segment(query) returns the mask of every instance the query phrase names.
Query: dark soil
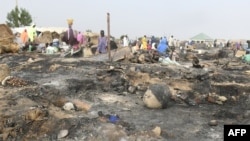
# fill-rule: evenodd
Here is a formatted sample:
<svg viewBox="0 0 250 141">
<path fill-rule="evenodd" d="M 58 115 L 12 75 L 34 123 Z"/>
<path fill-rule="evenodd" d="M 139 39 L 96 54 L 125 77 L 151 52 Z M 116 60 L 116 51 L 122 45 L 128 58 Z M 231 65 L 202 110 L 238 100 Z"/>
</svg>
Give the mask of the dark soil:
<svg viewBox="0 0 250 141">
<path fill-rule="evenodd" d="M 199 61 L 202 63 L 211 64 L 202 69 L 192 68 L 192 62 L 181 63 L 183 66 L 168 66 L 157 64 L 139 64 L 119 62 L 99 62 L 87 60 L 83 58 L 62 58 L 56 55 L 46 55 L 29 53 L 23 54 L 5 54 L 1 56 L 0 64 L 8 64 L 11 70 L 11 74 L 17 79 L 8 82 L 6 86 L 0 86 L 0 140 L 18 140 L 31 141 L 36 140 L 47 141 L 61 140 L 69 141 L 73 140 L 96 141 L 124 141 L 147 140 L 154 141 L 158 140 L 177 141 L 183 140 L 202 141 L 223 141 L 223 125 L 228 124 L 250 124 L 250 116 L 246 114 L 250 109 L 250 84 L 249 86 L 250 75 L 244 72 L 250 69 L 248 65 L 237 63 L 224 69 L 220 66 L 215 66 L 212 61 Z M 142 100 L 143 94 L 151 83 L 164 83 L 170 86 L 173 97 L 173 104 L 165 109 L 150 109 L 145 106 Z M 88 105 L 92 105 L 90 109 L 84 110 L 78 107 L 74 110 L 68 111 L 63 109 L 64 102 L 68 102 L 78 100 Z M 215 94 L 221 96 L 225 96 L 228 100 L 219 104 L 213 101 L 209 100 L 210 94 Z M 119 120 L 114 123 L 107 119 L 108 115 L 112 115 L 115 114 L 119 116 Z M 61 130 L 68 130 L 68 135 L 58 140 L 58 135 Z M 152 130 L 156 127 L 160 127 L 161 132 L 159 137 Z M 208 124 L 212 120 L 218 120 L 218 125 L 212 126 Z M 14 85 L 18 78 L 23 85 Z M 135 91 L 129 91 L 129 87 L 134 87 Z M 99 115 L 100 111 L 105 115 L 103 117 Z M 35 113 L 36 117 L 32 117 L 31 113 Z"/>
</svg>

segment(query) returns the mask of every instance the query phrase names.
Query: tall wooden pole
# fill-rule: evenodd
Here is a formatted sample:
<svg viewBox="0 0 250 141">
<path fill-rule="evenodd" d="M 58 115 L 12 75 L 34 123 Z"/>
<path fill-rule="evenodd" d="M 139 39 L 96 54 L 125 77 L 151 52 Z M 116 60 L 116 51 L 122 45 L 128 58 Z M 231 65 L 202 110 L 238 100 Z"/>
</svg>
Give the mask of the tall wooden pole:
<svg viewBox="0 0 250 141">
<path fill-rule="evenodd" d="M 110 15 L 111 14 L 107 13 L 107 27 L 108 41 L 108 49 L 109 61 L 111 61 L 111 57 L 110 46 Z"/>
<path fill-rule="evenodd" d="M 18 7 L 18 0 L 16 0 L 16 7 Z"/>
</svg>

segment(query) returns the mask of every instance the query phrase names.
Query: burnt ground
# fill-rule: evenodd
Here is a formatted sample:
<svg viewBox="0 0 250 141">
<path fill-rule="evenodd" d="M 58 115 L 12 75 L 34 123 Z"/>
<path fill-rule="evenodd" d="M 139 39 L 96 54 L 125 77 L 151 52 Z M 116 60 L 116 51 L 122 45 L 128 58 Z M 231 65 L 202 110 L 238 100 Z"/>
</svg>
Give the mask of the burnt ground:
<svg viewBox="0 0 250 141">
<path fill-rule="evenodd" d="M 100 62 L 92 61 L 82 58 L 62 58 L 56 55 L 47 55 L 28 53 L 21 54 L 5 54 L 0 57 L 0 64 L 8 64 L 11 70 L 11 75 L 15 77 L 4 86 L 0 86 L 0 140 L 18 140 L 30 141 L 34 140 L 49 141 L 59 140 L 66 141 L 82 140 L 87 141 L 126 141 L 145 140 L 154 141 L 158 140 L 171 141 L 189 140 L 196 141 L 223 141 L 223 126 L 226 124 L 250 124 L 250 76 L 248 72 L 250 66 L 241 63 L 236 59 L 226 67 L 222 68 L 223 62 L 226 58 L 221 59 L 221 63 L 214 64 L 214 60 L 204 60 L 200 61 L 206 65 L 203 69 L 192 68 L 192 62 L 181 62 L 182 66 L 170 66 L 158 64 L 140 64 L 120 62 Z M 150 109 L 145 106 L 142 99 L 144 93 L 147 89 L 148 85 L 153 83 L 162 83 L 166 84 L 170 87 L 172 94 L 172 98 L 171 105 L 165 109 Z M 99 116 L 100 110 L 104 115 L 111 114 L 118 114 L 119 120 L 114 123 L 110 122 L 107 118 Z M 75 110 L 66 111 L 62 106 L 67 102 L 73 102 L 75 105 Z M 59 132 L 64 129 L 69 133 L 61 138 Z M 162 130 L 159 133 L 151 131 L 157 127 Z M 224 96 L 225 100 L 218 100 L 218 96 Z M 213 119 L 215 123 L 210 123 Z"/>
</svg>

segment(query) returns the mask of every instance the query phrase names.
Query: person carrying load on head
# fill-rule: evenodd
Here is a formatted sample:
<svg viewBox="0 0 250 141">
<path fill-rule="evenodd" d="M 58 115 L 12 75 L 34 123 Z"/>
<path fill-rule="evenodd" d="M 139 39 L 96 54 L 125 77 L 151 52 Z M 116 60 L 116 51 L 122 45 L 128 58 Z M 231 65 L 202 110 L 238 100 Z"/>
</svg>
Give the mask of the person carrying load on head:
<svg viewBox="0 0 250 141">
<path fill-rule="evenodd" d="M 73 23 L 73 19 L 69 19 L 67 20 L 68 24 L 68 28 L 66 32 L 65 32 L 63 37 L 62 40 L 63 41 L 67 44 L 71 46 L 69 47 L 72 47 L 77 44 L 78 44 L 77 38 L 77 34 L 73 29 L 72 27 Z"/>
</svg>

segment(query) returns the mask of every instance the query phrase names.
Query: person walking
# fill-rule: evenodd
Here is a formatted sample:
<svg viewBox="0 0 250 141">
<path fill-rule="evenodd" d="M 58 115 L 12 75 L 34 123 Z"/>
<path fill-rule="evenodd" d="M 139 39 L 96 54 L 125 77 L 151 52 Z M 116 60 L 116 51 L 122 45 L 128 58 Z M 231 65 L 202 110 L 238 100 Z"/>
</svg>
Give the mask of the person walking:
<svg viewBox="0 0 250 141">
<path fill-rule="evenodd" d="M 144 37 L 142 39 L 142 49 L 147 50 L 147 46 L 148 48 L 147 43 L 147 39 L 145 34 Z"/>
<path fill-rule="evenodd" d="M 107 52 L 107 38 L 105 37 L 104 30 L 101 30 L 100 33 L 100 37 L 98 39 L 98 46 L 95 54 L 98 55 L 96 54 L 102 53 L 100 54 L 105 53 Z"/>
<path fill-rule="evenodd" d="M 165 37 L 161 39 L 159 44 L 157 48 L 157 50 L 161 55 L 166 56 L 167 56 L 167 50 L 168 48 L 167 41 L 166 37 Z"/>
<path fill-rule="evenodd" d="M 174 36 L 172 34 L 168 41 L 168 45 L 171 50 L 171 51 L 175 50 L 174 40 Z"/>
<path fill-rule="evenodd" d="M 28 32 L 29 43 L 30 41 L 32 43 L 37 36 L 37 33 L 35 28 L 36 26 L 37 25 L 33 23 L 29 29 Z"/>
<path fill-rule="evenodd" d="M 21 39 L 23 44 L 26 45 L 28 41 L 28 39 L 29 37 L 26 29 L 25 28 L 21 34 Z"/>
<path fill-rule="evenodd" d="M 126 34 L 123 38 L 123 47 L 127 47 L 129 43 L 128 42 L 128 38 Z"/>
<path fill-rule="evenodd" d="M 35 38 L 37 37 L 37 33 L 35 27 L 37 26 L 33 23 L 29 29 L 28 30 L 29 45 L 29 51 L 30 51 L 34 50 L 35 44 Z"/>
</svg>

